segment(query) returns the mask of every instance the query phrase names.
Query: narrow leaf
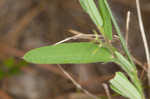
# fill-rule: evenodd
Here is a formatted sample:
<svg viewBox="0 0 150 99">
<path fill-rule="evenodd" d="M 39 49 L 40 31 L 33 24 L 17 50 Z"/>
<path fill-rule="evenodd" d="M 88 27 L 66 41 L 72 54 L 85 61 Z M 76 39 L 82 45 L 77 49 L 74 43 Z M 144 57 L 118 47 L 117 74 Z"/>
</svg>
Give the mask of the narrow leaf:
<svg viewBox="0 0 150 99">
<path fill-rule="evenodd" d="M 107 0 L 104 1 L 107 8 L 111 17 L 113 23 L 117 33 L 119 37 L 123 48 L 128 57 L 128 58 L 132 64 L 133 65 L 135 65 L 132 59 L 129 51 L 128 50 L 127 45 L 126 47 L 126 42 L 123 37 L 120 29 L 113 15 L 108 3 Z"/>
<path fill-rule="evenodd" d="M 94 1 L 95 0 L 79 0 L 80 3 L 82 7 L 85 11 L 87 14 L 88 12 L 88 14 L 91 18 L 94 23 L 95 23 L 98 28 L 99 28 L 103 25 L 103 21 L 101 16 L 98 10 Z"/>
<path fill-rule="evenodd" d="M 133 73 L 136 73 L 136 67 L 130 63 L 127 59 L 118 52 L 116 50 L 115 54 L 116 56 L 118 61 L 115 62 L 118 63 L 124 71 L 128 73 L 130 77 L 130 74 L 133 75 Z"/>
<path fill-rule="evenodd" d="M 115 76 L 111 81 L 110 79 L 111 87 L 112 89 L 123 96 L 124 96 L 130 99 L 142 99 L 142 96 L 135 87 L 131 82 L 130 84 L 130 82 L 123 73 L 119 72 L 117 72 Z"/>
<path fill-rule="evenodd" d="M 107 8 L 105 4 L 104 0 L 98 0 L 99 8 L 101 15 L 103 19 L 103 29 L 102 27 L 103 31 L 102 29 L 101 31 L 105 37 L 106 37 L 110 40 L 112 40 L 112 28 L 111 17 Z"/>
<path fill-rule="evenodd" d="M 141 83 L 139 79 L 138 78 L 137 70 L 135 66 L 136 65 L 133 65 L 123 56 L 118 52 L 115 52 L 115 54 L 117 58 L 116 61 L 117 59 L 116 63 L 119 64 L 120 67 L 127 73 L 134 84 L 141 94 L 142 94 L 143 90 L 141 86 Z"/>
<path fill-rule="evenodd" d="M 25 54 L 25 56 L 23 58 L 27 61 L 32 63 L 45 64 L 76 64 L 89 63 L 102 62 L 106 62 L 113 61 L 113 58 L 111 53 L 108 49 L 103 47 L 99 47 L 97 44 L 82 42 L 78 43 L 64 43 L 56 45 L 48 46 L 34 49 Z"/>
</svg>

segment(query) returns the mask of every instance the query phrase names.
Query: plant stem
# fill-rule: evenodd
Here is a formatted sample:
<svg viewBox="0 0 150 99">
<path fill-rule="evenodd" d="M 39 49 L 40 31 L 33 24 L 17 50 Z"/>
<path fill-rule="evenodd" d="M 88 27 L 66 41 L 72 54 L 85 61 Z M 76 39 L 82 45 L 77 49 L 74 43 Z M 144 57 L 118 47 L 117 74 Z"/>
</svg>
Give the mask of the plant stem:
<svg viewBox="0 0 150 99">
<path fill-rule="evenodd" d="M 119 27 L 112 13 L 108 3 L 107 0 L 104 0 L 105 3 L 110 15 L 112 19 L 112 21 L 114 25 L 116 30 L 119 37 L 124 50 L 128 58 L 128 59 L 133 66 L 135 66 L 135 65 L 132 59 L 131 55 L 129 51 L 126 43 L 122 35 Z M 141 82 L 138 77 L 138 76 L 137 72 L 136 74 L 133 74 L 131 78 L 134 84 L 140 92 L 143 98 L 141 99 L 145 99 L 145 98 L 141 84 Z"/>
<path fill-rule="evenodd" d="M 107 4 L 107 0 L 104 0 L 107 8 L 112 19 L 112 21 L 116 29 L 117 33 L 119 37 L 124 50 L 128 57 L 128 58 L 132 64 L 133 65 L 135 65 L 131 57 L 130 52 L 129 52 L 124 39 L 122 35 L 119 27 L 112 13 L 108 3 Z"/>
</svg>

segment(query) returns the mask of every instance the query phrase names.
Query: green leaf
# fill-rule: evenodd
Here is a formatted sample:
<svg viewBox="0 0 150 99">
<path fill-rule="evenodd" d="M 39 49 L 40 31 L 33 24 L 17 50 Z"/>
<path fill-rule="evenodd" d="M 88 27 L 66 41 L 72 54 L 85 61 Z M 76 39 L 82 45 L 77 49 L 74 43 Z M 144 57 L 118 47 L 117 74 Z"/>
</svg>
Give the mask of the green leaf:
<svg viewBox="0 0 150 99">
<path fill-rule="evenodd" d="M 142 96 L 135 87 L 131 82 L 130 84 L 130 82 L 123 73 L 119 72 L 117 72 L 115 76 L 111 81 L 110 79 L 111 87 L 112 89 L 123 96 L 128 98 L 131 99 L 142 99 Z"/>
<path fill-rule="evenodd" d="M 104 1 L 104 2 L 108 10 L 110 15 L 115 28 L 117 33 L 119 37 L 123 48 L 128 57 L 128 58 L 132 64 L 133 65 L 135 65 L 132 59 L 130 52 L 129 53 L 128 49 L 126 45 L 126 42 L 123 37 L 122 34 L 124 33 L 121 33 L 121 31 L 113 15 L 108 3 L 107 0 Z"/>
<path fill-rule="evenodd" d="M 123 57 L 121 53 L 120 55 L 120 53 L 116 51 L 115 54 L 117 58 L 117 59 L 116 63 L 120 65 L 123 70 L 128 73 L 129 76 L 131 76 L 135 73 L 136 75 L 137 72 L 136 67 L 129 62 L 124 56 Z"/>
<path fill-rule="evenodd" d="M 90 63 L 101 62 L 106 62 L 113 61 L 113 58 L 111 53 L 108 49 L 103 47 L 99 47 L 97 44 L 84 42 L 79 42 L 81 43 L 64 43 L 56 45 L 48 46 L 34 49 L 25 54 L 25 56 L 23 58 L 27 61 L 32 63 L 45 64 L 78 64 Z"/>
<path fill-rule="evenodd" d="M 103 28 L 101 30 L 102 33 L 105 37 L 107 37 L 109 40 L 112 40 L 112 23 L 111 23 L 111 17 L 109 13 L 109 12 L 106 6 L 104 0 L 98 0 L 98 4 L 99 4 L 99 9 L 103 19 Z M 103 30 L 102 30 L 103 29 Z"/>
<path fill-rule="evenodd" d="M 127 73 L 134 84 L 141 94 L 142 94 L 143 90 L 141 86 L 141 83 L 139 79 L 138 78 L 137 70 L 135 66 L 136 65 L 133 65 L 123 56 L 118 52 L 115 52 L 116 58 L 117 56 L 115 63 L 119 64 L 120 67 Z"/>
<path fill-rule="evenodd" d="M 88 12 L 88 14 L 91 18 L 98 28 L 100 28 L 103 24 L 103 20 L 98 10 L 94 1 L 95 0 L 79 0 L 80 3 L 82 7 L 85 11 L 87 14 Z"/>
</svg>

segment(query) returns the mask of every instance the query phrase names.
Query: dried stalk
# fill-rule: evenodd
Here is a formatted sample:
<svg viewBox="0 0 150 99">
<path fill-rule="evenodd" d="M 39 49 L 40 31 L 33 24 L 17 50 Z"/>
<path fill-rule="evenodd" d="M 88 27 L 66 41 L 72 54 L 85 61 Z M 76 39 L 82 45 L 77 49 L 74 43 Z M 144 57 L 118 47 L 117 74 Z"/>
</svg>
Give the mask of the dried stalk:
<svg viewBox="0 0 150 99">
<path fill-rule="evenodd" d="M 148 70 L 147 77 L 148 75 L 149 87 L 150 85 L 150 54 L 147 40 L 145 32 L 143 23 L 141 13 L 139 0 L 136 0 L 137 9 L 139 24 L 141 33 L 144 45 L 146 56 L 148 66 Z"/>
<path fill-rule="evenodd" d="M 108 98 L 108 99 L 112 99 L 110 93 L 109 89 L 107 84 L 104 83 L 102 84 L 105 90 L 106 94 Z"/>
<path fill-rule="evenodd" d="M 131 12 L 129 10 L 127 13 L 126 26 L 126 34 L 125 38 L 127 46 L 128 48 L 128 39 L 129 35 L 128 37 L 129 33 L 129 29 L 130 21 Z"/>
</svg>

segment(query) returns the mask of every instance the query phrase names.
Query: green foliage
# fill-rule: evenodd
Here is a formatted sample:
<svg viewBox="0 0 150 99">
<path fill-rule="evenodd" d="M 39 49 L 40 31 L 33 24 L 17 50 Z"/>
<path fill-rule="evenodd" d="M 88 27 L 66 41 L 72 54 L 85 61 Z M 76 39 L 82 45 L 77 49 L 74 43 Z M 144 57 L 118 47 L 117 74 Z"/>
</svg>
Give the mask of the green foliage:
<svg viewBox="0 0 150 99">
<path fill-rule="evenodd" d="M 115 28 L 120 39 L 120 41 L 125 52 L 128 57 L 128 58 L 132 65 L 135 65 L 133 61 L 129 51 L 128 50 L 127 46 L 125 45 L 127 45 L 126 42 L 123 37 L 120 29 L 112 13 L 108 3 L 107 4 L 107 0 L 104 0 L 104 2 L 108 10 L 110 15 Z"/>
<path fill-rule="evenodd" d="M 85 42 L 82 42 L 78 43 L 66 43 L 55 45 L 43 47 L 35 49 L 30 51 L 26 54 L 25 53 L 24 59 L 29 62 L 41 64 L 70 64 L 68 63 L 75 64 L 87 63 L 104 62 L 113 61 L 113 57 L 109 50 L 108 49 L 103 47 L 99 47 L 97 44 Z"/>
<path fill-rule="evenodd" d="M 117 72 L 115 76 L 111 81 L 110 79 L 111 87 L 112 89 L 121 95 L 128 98 L 133 99 L 142 99 L 142 96 L 136 88 L 127 78 L 123 73 L 119 72 Z"/>
<path fill-rule="evenodd" d="M 112 40 L 112 30 L 111 17 L 110 17 L 108 9 L 107 9 L 105 4 L 104 1 L 105 0 L 98 0 L 99 6 L 99 11 L 97 8 L 95 2 L 94 4 L 94 0 L 79 0 L 81 5 L 85 12 L 89 13 L 88 14 L 96 25 L 97 27 L 105 38 L 111 40 Z"/>
<path fill-rule="evenodd" d="M 136 67 L 129 62 L 123 55 L 118 52 L 115 52 L 116 58 L 117 58 L 116 63 L 119 64 L 122 69 L 130 75 L 128 76 L 132 76 L 132 75 L 137 73 L 136 68 Z"/>
<path fill-rule="evenodd" d="M 112 40 L 112 27 L 111 18 L 108 10 L 104 2 L 104 0 L 98 0 L 99 8 L 99 10 L 102 16 L 103 20 L 103 27 L 101 29 L 101 33 L 104 33 L 102 34 L 110 40 Z"/>
<path fill-rule="evenodd" d="M 98 10 L 94 1 L 95 0 L 79 0 L 81 5 L 85 12 L 89 15 L 92 20 L 96 25 L 99 30 L 100 34 L 101 32 L 104 39 L 104 40 L 99 39 L 97 35 L 96 40 L 97 38 L 101 46 L 101 47 L 96 44 L 88 42 L 72 43 L 66 43 L 55 45 L 47 46 L 39 48 L 34 49 L 25 54 L 23 58 L 27 61 L 32 63 L 45 64 L 79 64 L 84 63 L 107 62 L 114 62 L 120 65 L 120 67 L 128 74 L 126 75 L 130 77 L 131 81 L 129 81 L 127 77 L 122 73 L 120 72 L 116 73 L 115 77 L 114 78 L 110 80 L 111 87 L 113 90 L 121 95 L 131 99 L 145 99 L 144 94 L 140 80 L 139 81 L 137 70 L 134 63 L 128 50 L 124 39 L 122 35 L 118 25 L 115 19 L 112 14 L 111 10 L 106 0 L 98 0 L 98 4 L 99 8 Z M 114 47 L 114 46 L 108 41 L 113 39 L 112 32 L 112 28 L 111 19 L 113 23 L 119 37 L 124 50 L 126 54 L 127 58 L 117 51 Z M 7 66 L 11 67 L 10 64 Z"/>
<path fill-rule="evenodd" d="M 88 12 L 88 14 L 91 18 L 94 23 L 95 23 L 97 27 L 101 27 L 103 25 L 103 21 L 101 16 L 98 10 L 94 1 L 95 0 L 79 0 L 82 7 L 87 14 Z"/>
</svg>

